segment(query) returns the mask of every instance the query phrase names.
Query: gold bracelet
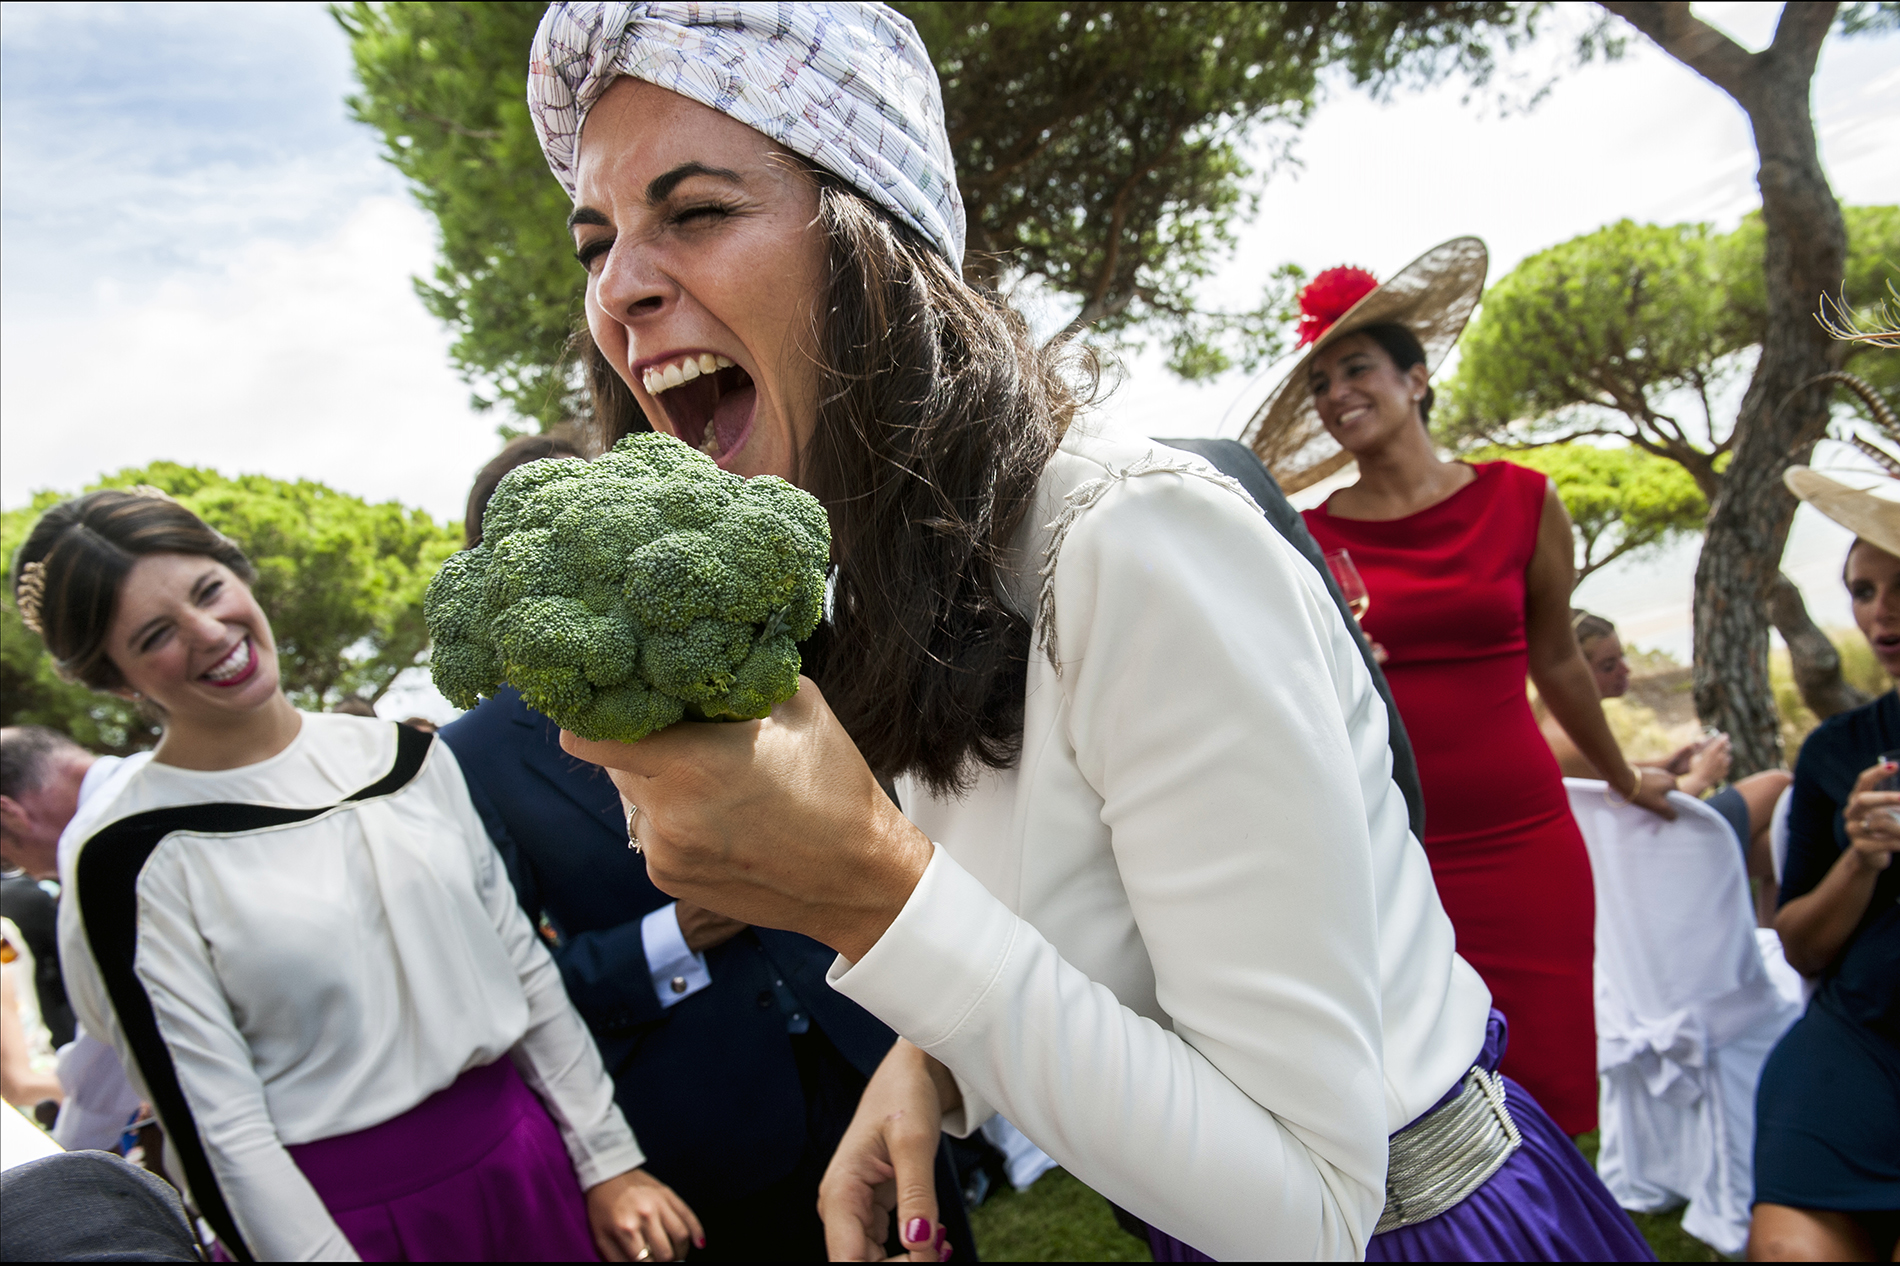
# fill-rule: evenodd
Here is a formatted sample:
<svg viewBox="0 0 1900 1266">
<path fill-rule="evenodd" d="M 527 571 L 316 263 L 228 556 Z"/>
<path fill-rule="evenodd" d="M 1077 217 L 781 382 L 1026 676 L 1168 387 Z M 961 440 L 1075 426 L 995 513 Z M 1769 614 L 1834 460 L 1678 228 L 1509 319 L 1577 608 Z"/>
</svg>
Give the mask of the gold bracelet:
<svg viewBox="0 0 1900 1266">
<path fill-rule="evenodd" d="M 1612 787 L 1609 780 L 1605 779 L 1604 795 L 1605 801 L 1615 807 L 1626 807 L 1634 803 L 1634 797 L 1641 789 L 1641 773 L 1631 766 L 1634 781 L 1631 792 L 1620 801 L 1612 796 Z"/>
</svg>

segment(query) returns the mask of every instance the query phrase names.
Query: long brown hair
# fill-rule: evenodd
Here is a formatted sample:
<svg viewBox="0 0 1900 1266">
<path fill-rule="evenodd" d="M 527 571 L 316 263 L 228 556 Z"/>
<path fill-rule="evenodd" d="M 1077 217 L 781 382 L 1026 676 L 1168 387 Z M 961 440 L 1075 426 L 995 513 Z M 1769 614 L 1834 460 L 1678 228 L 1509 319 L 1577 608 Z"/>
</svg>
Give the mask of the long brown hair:
<svg viewBox="0 0 1900 1266">
<path fill-rule="evenodd" d="M 519 466 L 535 460 L 583 456 L 581 448 L 570 427 L 562 424 L 540 434 L 522 435 L 511 440 L 478 473 L 467 498 L 464 521 L 465 548 L 474 549 L 482 543 L 482 522 L 486 508 L 502 478 Z"/>
<path fill-rule="evenodd" d="M 872 769 L 882 777 L 913 773 L 940 795 L 967 788 L 981 767 L 1008 768 L 1020 755 L 1023 694 L 1031 637 L 1030 619 L 1003 602 L 1010 546 L 1032 502 L 1039 478 L 1092 378 L 1092 365 L 1062 345 L 1038 345 L 1021 317 L 996 294 L 973 287 L 934 248 L 830 173 L 805 166 L 819 190 L 818 223 L 828 243 L 829 275 L 814 334 L 821 381 L 816 430 L 800 460 L 799 483 L 826 504 L 833 531 L 833 589 L 828 621 L 806 651 L 806 666 Z M 602 447 L 646 423 L 626 387 L 590 342 L 586 363 Z"/>
<path fill-rule="evenodd" d="M 120 690 L 126 682 L 107 652 L 106 643 L 123 580 L 141 557 L 160 553 L 205 556 L 222 563 L 247 584 L 255 582 L 255 570 L 236 543 L 216 531 L 185 506 L 156 491 L 101 490 L 54 505 L 39 518 L 15 554 L 11 585 L 24 614 L 30 607 L 44 643 L 62 676 L 100 691 Z M 30 580 L 26 569 L 39 564 Z"/>
</svg>

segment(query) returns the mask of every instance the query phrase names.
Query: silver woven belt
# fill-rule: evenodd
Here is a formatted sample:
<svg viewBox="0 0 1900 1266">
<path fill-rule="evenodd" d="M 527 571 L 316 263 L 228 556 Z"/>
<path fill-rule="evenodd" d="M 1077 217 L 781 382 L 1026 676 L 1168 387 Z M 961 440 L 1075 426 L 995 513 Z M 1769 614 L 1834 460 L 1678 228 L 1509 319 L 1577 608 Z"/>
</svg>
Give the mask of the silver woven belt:
<svg viewBox="0 0 1900 1266">
<path fill-rule="evenodd" d="M 1426 1221 L 1451 1209 L 1488 1180 L 1522 1144 L 1522 1136 L 1509 1115 L 1501 1075 L 1474 1067 L 1469 1071 L 1456 1098 L 1390 1138 L 1386 1205 L 1374 1233 L 1382 1233 Z"/>
</svg>

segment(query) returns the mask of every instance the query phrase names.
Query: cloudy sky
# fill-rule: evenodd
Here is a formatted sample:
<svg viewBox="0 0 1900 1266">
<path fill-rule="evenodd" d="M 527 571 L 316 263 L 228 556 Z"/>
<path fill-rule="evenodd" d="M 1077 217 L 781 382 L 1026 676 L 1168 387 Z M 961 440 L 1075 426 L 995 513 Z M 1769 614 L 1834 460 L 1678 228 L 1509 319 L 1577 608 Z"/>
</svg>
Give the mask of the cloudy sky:
<svg viewBox="0 0 1900 1266">
<path fill-rule="evenodd" d="M 474 414 L 446 358 L 448 336 L 415 299 L 409 277 L 430 270 L 434 229 L 342 104 L 352 85 L 345 38 L 317 4 L 0 5 L 0 504 L 17 505 L 36 488 L 75 489 L 102 471 L 162 458 L 238 471 L 313 478 L 373 499 L 395 498 L 455 518 L 471 475 L 496 447 L 495 417 Z M 1534 111 L 1511 114 L 1455 84 L 1378 103 L 1345 88 L 1331 94 L 1297 144 L 1298 166 L 1275 174 L 1213 301 L 1247 302 L 1274 265 L 1289 259 L 1311 270 L 1349 261 L 1386 275 L 1439 240 L 1471 232 L 1489 241 L 1496 278 L 1524 255 L 1619 218 L 1734 222 L 1756 203 L 1753 155 L 1742 114 L 1716 90 L 1635 38 L 1624 61 L 1569 70 Z M 1828 43 L 1817 80 L 1816 108 L 1829 175 L 1844 202 L 1900 202 L 1900 38 L 1884 37 Z M 1149 432 L 1234 434 L 1273 380 L 1272 373 L 1186 387 L 1137 354 L 1104 409 L 1115 424 Z M 1635 623 L 1636 638 L 1687 653 L 1685 615 L 1693 549 L 1592 583 L 1585 596 Z M 1816 604 L 1836 601 L 1839 539 L 1803 520 L 1789 559 L 1803 580 L 1816 568 Z M 1777 5 L 1698 5 L 1699 10 L 1753 48 L 1767 42 Z M 1564 66 L 1564 30 L 1508 63 L 1507 72 L 1534 83 Z"/>
</svg>

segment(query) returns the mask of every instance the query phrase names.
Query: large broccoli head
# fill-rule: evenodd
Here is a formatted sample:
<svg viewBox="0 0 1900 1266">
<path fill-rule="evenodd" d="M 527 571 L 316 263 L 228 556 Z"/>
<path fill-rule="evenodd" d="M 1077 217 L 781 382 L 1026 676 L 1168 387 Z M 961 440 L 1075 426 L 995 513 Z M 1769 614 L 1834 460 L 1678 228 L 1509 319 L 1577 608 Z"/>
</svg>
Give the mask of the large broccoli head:
<svg viewBox="0 0 1900 1266">
<path fill-rule="evenodd" d="M 598 460 L 558 459 L 525 463 L 498 483 L 483 520 L 483 544 L 450 557 L 429 585 L 423 608 L 433 640 L 431 667 L 436 686 L 456 705 L 467 709 L 505 683 L 515 686 L 530 706 L 584 738 L 633 742 L 682 719 L 756 719 L 796 692 L 800 661 L 797 645 L 821 619 L 830 537 L 824 510 L 812 496 L 776 477 L 739 478 L 684 443 L 654 432 L 629 435 Z"/>
</svg>

